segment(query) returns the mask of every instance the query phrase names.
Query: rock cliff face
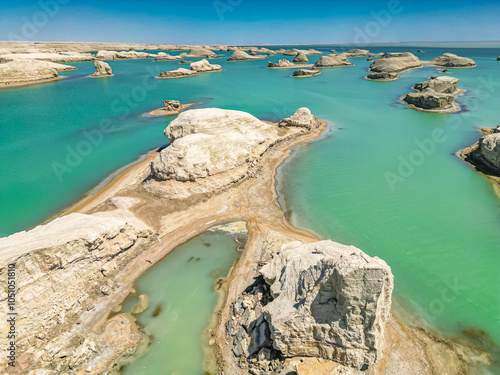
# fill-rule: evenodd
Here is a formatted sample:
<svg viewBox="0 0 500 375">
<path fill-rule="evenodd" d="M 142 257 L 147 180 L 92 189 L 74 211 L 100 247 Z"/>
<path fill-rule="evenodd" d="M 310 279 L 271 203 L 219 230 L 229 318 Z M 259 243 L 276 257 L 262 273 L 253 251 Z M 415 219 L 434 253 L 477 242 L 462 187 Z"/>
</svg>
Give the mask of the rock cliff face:
<svg viewBox="0 0 500 375">
<path fill-rule="evenodd" d="M 402 100 L 414 108 L 420 110 L 436 112 L 455 112 L 461 109 L 459 106 L 454 100 L 456 95 L 460 94 L 462 92 L 457 87 L 459 80 L 456 78 L 444 76 L 437 77 L 432 75 L 426 82 L 417 83 L 414 87 L 415 92 L 406 95 Z"/>
<path fill-rule="evenodd" d="M 94 64 L 96 71 L 90 76 L 93 77 L 100 77 L 111 76 L 113 75 L 111 67 L 106 62 L 100 61 L 95 61 Z"/>
<path fill-rule="evenodd" d="M 367 79 L 370 80 L 387 81 L 391 81 L 395 80 L 399 78 L 399 76 L 397 73 L 381 72 L 372 72 L 367 75 Z"/>
<path fill-rule="evenodd" d="M 422 67 L 423 66 L 420 60 L 416 56 L 411 53 L 407 52 L 408 53 L 387 53 L 383 55 L 377 60 L 373 62 L 370 66 L 369 71 L 372 73 L 400 73 L 409 70 Z M 375 75 L 369 76 L 369 78 L 373 80 L 377 79 Z M 382 77 L 385 75 L 381 75 Z"/>
<path fill-rule="evenodd" d="M 445 67 L 458 68 L 474 67 L 476 64 L 472 59 L 461 57 L 450 53 L 446 53 L 430 61 L 432 65 Z"/>
<path fill-rule="evenodd" d="M 8 264 L 15 263 L 18 292 L 16 298 L 16 313 L 24 318 L 18 321 L 16 328 L 19 335 L 16 340 L 18 362 L 16 368 L 8 368 L 4 355 L 0 360 L 0 368 L 10 374 L 43 373 L 77 373 L 102 374 L 147 343 L 148 339 L 140 330 L 132 317 L 127 314 L 119 314 L 106 321 L 101 304 L 112 303 L 117 294 L 124 293 L 123 285 L 115 280 L 115 275 L 122 270 L 147 247 L 156 240 L 151 229 L 124 210 L 118 210 L 106 213 L 89 215 L 73 213 L 31 230 L 0 239 L 0 269 L 5 275 Z M 7 286 L 3 278 L 0 282 L 1 300 L 5 301 Z M 6 335 L 2 334 L 1 343 L 6 348 Z"/>
<path fill-rule="evenodd" d="M 309 125 L 309 129 L 320 124 L 310 113 L 308 117 L 302 111 L 296 117 L 295 130 L 285 124 L 278 126 L 264 123 L 246 112 L 216 109 L 199 109 L 184 112 L 165 129 L 165 135 L 169 137 L 171 145 L 163 150 L 151 164 L 151 172 L 153 179 L 145 182 L 145 188 L 151 193 L 178 199 L 183 199 L 198 195 L 210 196 L 214 191 L 226 187 L 247 177 L 253 177 L 258 173 L 260 159 L 267 149 L 284 137 L 303 132 Z"/>
<path fill-rule="evenodd" d="M 236 50 L 232 55 L 227 61 L 231 62 L 236 61 L 242 61 L 259 60 L 263 59 L 267 57 L 266 55 L 256 55 L 254 56 L 250 55 L 244 51 L 240 50 Z"/>
<path fill-rule="evenodd" d="M 495 132 L 486 136 L 480 138 L 478 148 L 472 153 L 472 157 L 486 166 L 498 174 L 500 174 L 500 133 L 498 129 Z"/>
<path fill-rule="evenodd" d="M 319 60 L 314 66 L 316 68 L 332 68 L 348 66 L 353 66 L 354 64 L 347 62 L 347 59 L 345 55 L 339 55 L 332 55 L 322 56 Z"/>
<path fill-rule="evenodd" d="M 233 352 L 243 366 L 277 367 L 277 362 L 294 357 L 313 357 L 331 360 L 358 369 L 365 369 L 379 359 L 383 342 L 385 322 L 389 319 L 393 278 L 389 265 L 378 258 L 371 258 L 358 249 L 329 241 L 321 241 L 310 244 L 294 242 L 282 246 L 260 270 L 262 277 L 249 287 L 233 305 L 233 316 L 227 323 L 226 332 L 233 340 L 234 347 Z M 251 360 L 258 357 L 259 362 Z"/>
<path fill-rule="evenodd" d="M 280 59 L 278 63 L 269 62 L 268 67 L 271 68 L 283 68 L 294 67 L 295 65 L 294 63 L 289 61 L 285 59 Z"/>
</svg>

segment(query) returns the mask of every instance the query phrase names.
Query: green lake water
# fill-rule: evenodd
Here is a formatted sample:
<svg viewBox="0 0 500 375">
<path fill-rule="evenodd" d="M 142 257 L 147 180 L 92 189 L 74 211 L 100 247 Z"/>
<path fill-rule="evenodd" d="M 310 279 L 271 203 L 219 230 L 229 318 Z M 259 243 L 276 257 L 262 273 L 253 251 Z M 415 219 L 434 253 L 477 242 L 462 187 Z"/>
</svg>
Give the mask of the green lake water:
<svg viewBox="0 0 500 375">
<path fill-rule="evenodd" d="M 207 346 L 207 342 L 202 342 L 201 334 L 208 327 L 219 296 L 215 289 L 215 285 L 218 278 L 227 276 L 230 268 L 238 256 L 237 245 L 232 234 L 221 232 L 208 232 L 179 247 L 139 278 L 135 285 L 136 295 L 147 294 L 149 298 L 149 308 L 137 316 L 138 320 L 147 327 L 147 332 L 152 335 L 152 343 L 145 355 L 125 367 L 123 374 L 127 375 L 176 374 L 204 374 L 205 360 L 203 346 Z M 137 298 L 130 298 L 122 310 L 129 313 L 137 302 Z M 152 316 L 158 306 L 161 306 L 161 311 L 156 317 Z"/>
<path fill-rule="evenodd" d="M 354 67 L 326 70 L 319 76 L 306 79 L 291 79 L 292 70 L 268 70 L 267 60 L 233 63 L 225 62 L 229 54 L 211 62 L 223 65 L 225 71 L 177 80 L 154 80 L 159 71 L 177 69 L 179 62 L 155 62 L 151 60 L 110 61 L 115 77 L 101 79 L 86 78 L 94 71 L 92 63 L 73 64 L 80 70 L 61 74 L 69 77 L 58 82 L 0 91 L 0 194 L 2 205 L 0 216 L 0 235 L 6 235 L 35 225 L 79 197 L 112 172 L 136 159 L 145 152 L 168 143 L 162 132 L 170 120 L 142 116 L 145 112 L 161 107 L 164 99 L 177 99 L 184 103 L 197 102 L 199 107 L 217 107 L 247 111 L 262 119 L 275 121 L 291 115 L 299 107 L 308 107 L 319 118 L 329 121 L 331 131 L 327 137 L 306 147 L 300 147 L 283 166 L 280 186 L 295 225 L 314 231 L 323 237 L 359 247 L 370 255 L 382 258 L 390 265 L 395 276 L 395 294 L 405 305 L 439 331 L 450 334 L 472 327 L 487 331 L 495 341 L 500 342 L 500 202 L 489 181 L 456 158 L 454 153 L 478 140 L 478 126 L 495 126 L 500 122 L 498 108 L 500 101 L 500 50 L 493 48 L 436 48 L 425 46 L 425 52 L 417 56 L 422 60 L 429 60 L 447 51 L 472 58 L 478 63 L 476 68 L 450 70 L 466 93 L 456 99 L 465 111 L 457 114 L 433 114 L 414 111 L 398 102 L 398 98 L 411 91 L 413 85 L 437 74 L 436 68 L 427 67 L 402 74 L 397 82 L 371 82 L 363 79 L 370 63 L 364 58 L 353 58 Z M 371 52 L 416 51 L 415 47 L 372 47 Z M 340 46 L 311 46 L 326 51 Z M 274 56 L 268 60 L 277 61 L 283 56 Z M 320 57 L 310 56 L 312 63 Z"/>
</svg>

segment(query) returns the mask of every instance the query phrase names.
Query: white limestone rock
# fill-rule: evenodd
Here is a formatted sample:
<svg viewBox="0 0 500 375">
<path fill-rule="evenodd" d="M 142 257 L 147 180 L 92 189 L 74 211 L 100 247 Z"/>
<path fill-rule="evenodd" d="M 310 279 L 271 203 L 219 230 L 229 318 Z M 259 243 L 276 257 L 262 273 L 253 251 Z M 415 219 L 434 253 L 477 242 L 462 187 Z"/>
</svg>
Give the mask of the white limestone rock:
<svg viewBox="0 0 500 375">
<path fill-rule="evenodd" d="M 370 257 L 355 247 L 342 245 L 331 241 L 322 241 L 310 244 L 295 242 L 284 245 L 268 264 L 264 265 L 260 271 L 269 287 L 273 300 L 264 306 L 264 317 L 269 327 L 273 348 L 280 351 L 286 357 L 302 356 L 323 358 L 358 368 L 375 363 L 379 357 L 383 342 L 385 322 L 389 319 L 393 284 L 393 276 L 389 266 L 382 260 L 376 257 Z"/>
</svg>

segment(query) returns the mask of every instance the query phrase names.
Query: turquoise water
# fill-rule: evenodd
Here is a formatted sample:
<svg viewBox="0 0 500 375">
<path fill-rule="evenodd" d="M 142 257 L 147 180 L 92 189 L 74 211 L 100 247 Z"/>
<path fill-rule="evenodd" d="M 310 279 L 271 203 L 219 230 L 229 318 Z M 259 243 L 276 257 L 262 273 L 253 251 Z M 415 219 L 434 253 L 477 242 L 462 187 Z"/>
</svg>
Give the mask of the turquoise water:
<svg viewBox="0 0 500 375">
<path fill-rule="evenodd" d="M 355 67 L 327 70 L 312 79 L 291 79 L 292 70 L 268 70 L 266 60 L 228 64 L 225 58 L 212 61 L 223 66 L 224 72 L 177 80 L 153 80 L 158 71 L 179 68 L 178 62 L 155 62 L 150 60 L 110 61 L 115 77 L 97 80 L 85 77 L 93 71 L 93 63 L 74 64 L 80 70 L 67 73 L 68 79 L 43 85 L 0 91 L 0 159 L 2 164 L 0 184 L 2 207 L 0 214 L 0 234 L 5 235 L 34 225 L 79 197 L 116 169 L 133 161 L 146 151 L 169 142 L 161 133 L 168 123 L 165 119 L 143 117 L 143 113 L 159 107 L 165 98 L 202 103 L 198 106 L 245 110 L 265 120 L 277 120 L 290 115 L 299 107 L 308 106 L 318 118 L 329 121 L 334 129 L 328 138 L 300 149 L 285 166 L 283 190 L 295 224 L 337 241 L 358 246 L 369 254 L 383 258 L 394 270 L 397 295 L 435 328 L 447 333 L 457 333 L 461 326 L 487 330 L 496 341 L 500 341 L 500 303 L 498 265 L 500 261 L 500 202 L 489 181 L 457 159 L 454 152 L 476 141 L 479 135 L 476 126 L 497 126 L 500 94 L 500 50 L 492 48 L 426 48 L 419 58 L 427 61 L 447 51 L 473 58 L 479 66 L 472 69 L 451 70 L 467 93 L 456 100 L 468 111 L 458 114 L 432 114 L 418 112 L 405 107 L 396 100 L 410 91 L 410 87 L 436 73 L 436 68 L 427 67 L 406 73 L 396 82 L 371 82 L 363 79 L 370 63 L 364 58 L 352 58 Z M 112 129 L 103 133 L 102 139 L 63 173 L 53 167 L 64 164 L 69 153 L 82 147 L 90 133 L 95 134 L 104 118 L 110 120 Z M 372 52 L 416 50 L 402 47 L 393 48 L 371 48 Z M 399 165 L 409 160 L 413 163 L 397 179 Z M 428 142 L 436 130 L 441 131 L 437 141 Z M 340 46 L 311 46 L 327 50 Z M 275 62 L 283 57 L 276 56 L 269 59 Z M 310 56 L 312 63 L 320 57 Z M 418 153 L 423 146 L 427 153 Z"/>
<path fill-rule="evenodd" d="M 147 331 L 153 336 L 152 344 L 144 355 L 124 368 L 123 375 L 175 374 L 198 375 L 204 374 L 205 361 L 203 345 L 207 346 L 207 342 L 203 343 L 201 337 L 202 333 L 209 325 L 219 294 L 214 289 L 217 279 L 226 275 L 239 254 L 236 250 L 237 244 L 232 235 L 222 232 L 215 232 L 202 235 L 181 246 L 141 276 L 135 283 L 136 295 L 147 294 L 149 298 L 149 308 L 137 316 L 138 320 L 147 327 Z M 138 300 L 130 298 L 123 311 L 130 312 Z M 152 314 L 159 305 L 162 311 L 154 318 Z"/>
</svg>

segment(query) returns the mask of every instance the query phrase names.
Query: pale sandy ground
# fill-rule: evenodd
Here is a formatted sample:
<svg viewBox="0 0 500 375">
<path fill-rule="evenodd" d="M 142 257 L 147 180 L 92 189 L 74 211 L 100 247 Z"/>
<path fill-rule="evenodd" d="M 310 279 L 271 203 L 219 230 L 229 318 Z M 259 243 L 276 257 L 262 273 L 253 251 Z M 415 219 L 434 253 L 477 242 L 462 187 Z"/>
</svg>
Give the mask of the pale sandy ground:
<svg viewBox="0 0 500 375">
<path fill-rule="evenodd" d="M 104 188 L 69 207 L 62 215 L 72 212 L 91 213 L 111 209 L 107 199 L 117 196 L 133 197 L 141 201 L 130 209 L 139 218 L 158 231 L 161 241 L 151 247 L 129 265 L 121 274 L 118 281 L 124 283 L 126 291 L 131 291 L 135 280 L 144 272 L 179 246 L 216 225 L 237 221 L 246 221 L 249 235 L 244 252 L 233 268 L 229 277 L 221 281 L 223 299 L 219 305 L 224 307 L 217 313 L 221 322 L 229 318 L 229 306 L 248 284 L 248 278 L 256 266 L 256 243 L 262 242 L 263 235 L 269 230 L 279 233 L 285 237 L 311 243 L 319 239 L 309 232 L 294 227 L 289 223 L 277 202 L 275 186 L 275 170 L 290 153 L 290 148 L 317 138 L 326 127 L 324 123 L 321 128 L 311 133 L 275 146 L 263 156 L 261 173 L 255 178 L 248 178 L 236 185 L 201 202 L 187 202 L 170 200 L 152 196 L 141 189 L 141 184 L 149 175 L 149 163 L 158 155 L 154 152 L 145 160 L 131 167 L 119 175 Z M 471 351 L 465 346 L 450 339 L 446 339 L 422 326 L 421 322 L 404 325 L 393 310 L 392 318 L 387 326 L 383 359 L 367 374 L 472 374 L 469 364 L 472 356 L 481 353 Z M 216 341 L 217 356 L 219 363 L 231 355 L 226 348 L 223 324 L 211 332 Z M 336 364 L 332 363 L 328 367 L 323 362 L 308 364 L 302 373 L 337 374 Z M 121 301 L 116 298 L 105 306 L 101 306 L 101 311 L 112 311 Z M 101 314 L 99 319 L 105 319 L 105 314 Z M 234 374 L 238 373 L 235 367 Z"/>
</svg>

